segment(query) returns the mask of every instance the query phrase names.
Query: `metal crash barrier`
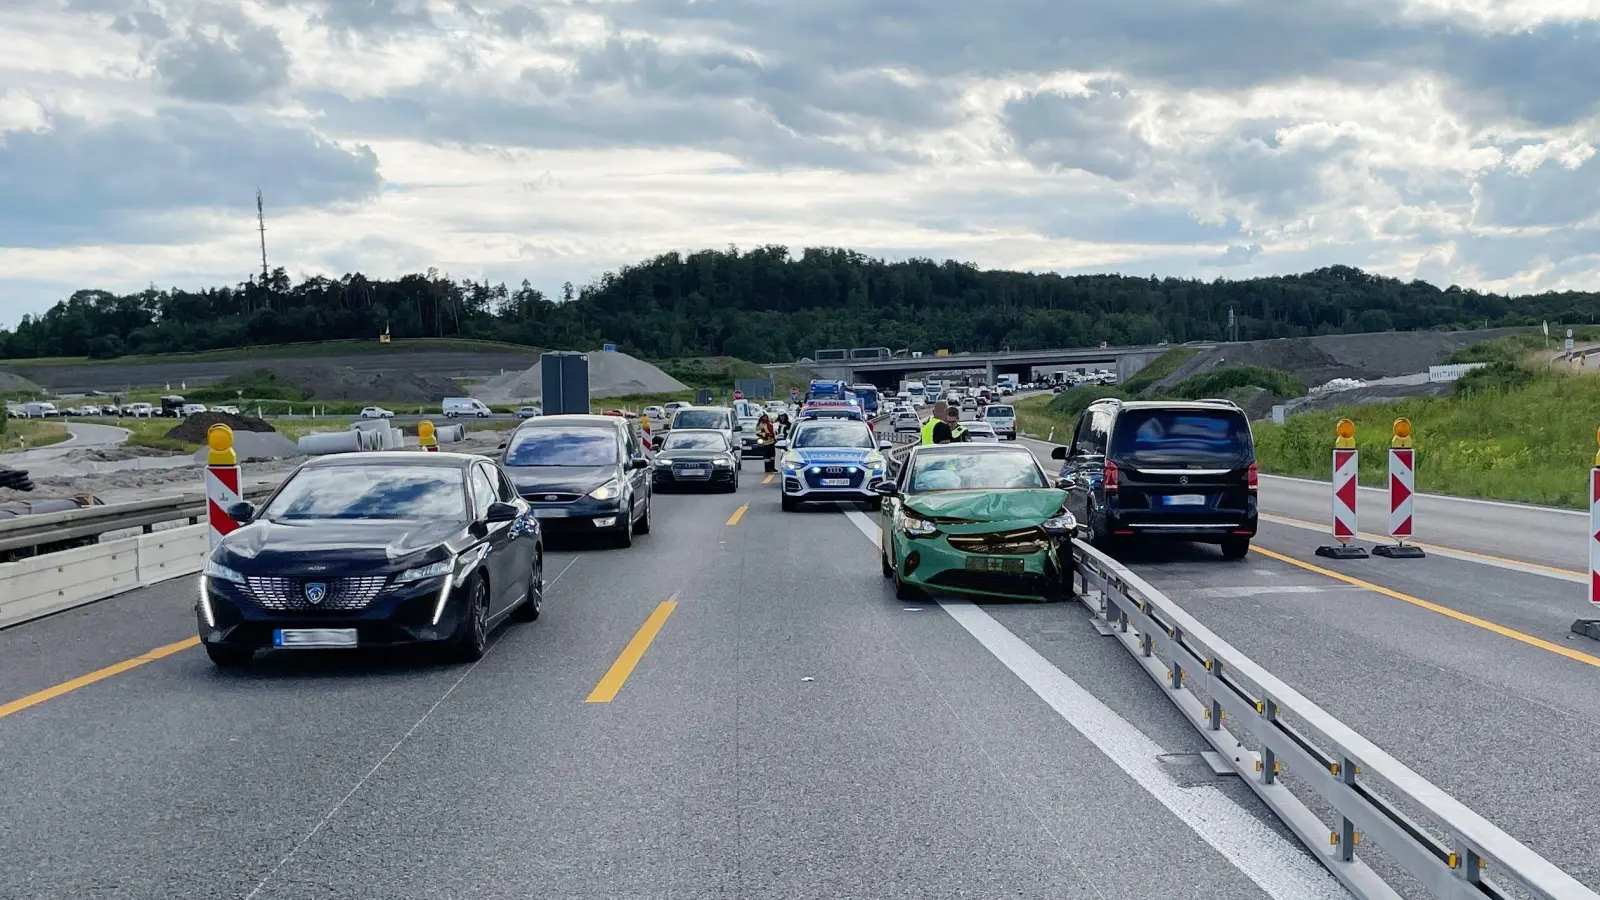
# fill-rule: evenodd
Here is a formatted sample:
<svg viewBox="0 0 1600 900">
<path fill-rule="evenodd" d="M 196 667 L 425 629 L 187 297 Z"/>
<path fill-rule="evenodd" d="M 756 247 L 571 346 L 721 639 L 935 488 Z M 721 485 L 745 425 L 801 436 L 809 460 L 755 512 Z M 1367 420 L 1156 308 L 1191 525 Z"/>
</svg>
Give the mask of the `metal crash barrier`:
<svg viewBox="0 0 1600 900">
<path fill-rule="evenodd" d="M 1174 602 L 1116 561 L 1087 545 L 1074 543 L 1082 603 L 1098 617 L 1097 628 L 1118 639 L 1225 761 L 1354 895 L 1365 900 L 1403 896 L 1362 860 L 1357 850 L 1366 840 L 1440 900 L 1533 897 L 1554 900 L 1600 900 L 1600 896 L 1348 727 L 1204 627 Z M 1283 783 L 1286 776 L 1299 789 L 1310 789 L 1333 810 L 1334 823 L 1325 823 Z"/>
</svg>

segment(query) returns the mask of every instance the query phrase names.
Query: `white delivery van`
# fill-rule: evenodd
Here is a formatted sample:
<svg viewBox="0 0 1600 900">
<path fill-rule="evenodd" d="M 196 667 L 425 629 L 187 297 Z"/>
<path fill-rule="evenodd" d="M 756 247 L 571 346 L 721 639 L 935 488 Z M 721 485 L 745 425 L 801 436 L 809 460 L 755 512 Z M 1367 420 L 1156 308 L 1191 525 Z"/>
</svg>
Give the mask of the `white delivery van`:
<svg viewBox="0 0 1600 900">
<path fill-rule="evenodd" d="M 443 399 L 442 411 L 446 418 L 467 417 L 487 418 L 493 415 L 492 410 L 479 400 L 472 398 L 447 398 Z"/>
</svg>

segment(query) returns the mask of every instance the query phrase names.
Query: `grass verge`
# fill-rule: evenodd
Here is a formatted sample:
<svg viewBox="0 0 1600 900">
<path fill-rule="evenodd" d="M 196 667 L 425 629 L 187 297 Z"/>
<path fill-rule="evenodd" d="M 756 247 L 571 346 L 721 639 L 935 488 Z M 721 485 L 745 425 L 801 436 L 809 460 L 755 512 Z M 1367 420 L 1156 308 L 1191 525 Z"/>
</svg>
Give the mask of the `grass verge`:
<svg viewBox="0 0 1600 900">
<path fill-rule="evenodd" d="M 1191 347 L 1176 347 L 1170 349 L 1121 384 L 1122 390 L 1131 396 L 1137 395 L 1157 382 L 1171 374 L 1200 351 Z"/>
<path fill-rule="evenodd" d="M 0 431 L 0 452 L 30 449 L 46 446 L 64 441 L 70 436 L 65 425 L 61 423 L 34 419 L 8 419 L 4 424 L 4 429 Z"/>
<path fill-rule="evenodd" d="M 1418 491 L 1582 509 L 1588 508 L 1588 471 L 1594 463 L 1596 426 L 1600 426 L 1600 394 L 1587 377 L 1558 372 L 1525 372 L 1518 378 L 1483 377 L 1463 380 L 1455 394 L 1440 398 L 1416 398 L 1401 402 L 1295 415 L 1282 426 L 1260 421 L 1254 425 L 1258 460 L 1264 471 L 1327 480 L 1330 472 L 1335 423 L 1343 416 L 1356 422 L 1361 484 L 1378 487 L 1387 484 L 1387 456 L 1393 419 L 1403 416 L 1413 421 Z"/>
<path fill-rule="evenodd" d="M 96 365 L 122 365 L 178 362 L 292 358 L 414 352 L 472 352 L 476 351 L 521 352 L 535 357 L 541 352 L 536 348 L 512 343 L 467 339 L 398 339 L 386 344 L 376 340 L 341 340 L 280 344 L 182 353 L 129 355 L 105 359 L 82 357 L 49 357 L 0 360 L 0 365 L 19 367 Z"/>
</svg>

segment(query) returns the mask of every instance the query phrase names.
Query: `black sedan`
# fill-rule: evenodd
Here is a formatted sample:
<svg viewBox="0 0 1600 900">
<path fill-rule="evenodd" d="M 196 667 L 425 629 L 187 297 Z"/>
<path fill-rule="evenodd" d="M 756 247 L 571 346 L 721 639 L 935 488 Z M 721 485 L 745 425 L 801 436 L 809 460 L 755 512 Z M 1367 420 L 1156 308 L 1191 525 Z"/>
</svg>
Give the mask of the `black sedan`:
<svg viewBox="0 0 1600 900">
<path fill-rule="evenodd" d="M 508 617 L 528 621 L 538 618 L 542 606 L 544 546 L 540 524 L 499 466 L 481 456 L 449 453 L 379 452 L 325 456 L 304 463 L 257 509 L 250 503 L 237 503 L 226 511 L 241 526 L 223 539 L 208 558 L 199 581 L 196 611 L 200 639 L 210 659 L 220 667 L 248 664 L 257 649 L 350 648 L 426 644 L 444 645 L 460 660 L 477 660 L 486 653 L 490 631 Z"/>
<path fill-rule="evenodd" d="M 679 487 L 715 486 L 729 492 L 738 491 L 739 458 L 731 448 L 723 431 L 707 429 L 676 429 L 668 435 L 655 459 L 653 467 L 653 481 L 656 489 L 669 489 Z"/>
</svg>

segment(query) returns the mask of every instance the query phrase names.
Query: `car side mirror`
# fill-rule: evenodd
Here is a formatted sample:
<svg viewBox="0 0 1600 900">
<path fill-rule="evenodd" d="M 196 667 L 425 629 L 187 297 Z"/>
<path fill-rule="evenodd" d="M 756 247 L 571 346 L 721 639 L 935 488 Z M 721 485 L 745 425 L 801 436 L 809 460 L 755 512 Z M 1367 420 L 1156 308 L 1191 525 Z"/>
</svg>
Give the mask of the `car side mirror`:
<svg viewBox="0 0 1600 900">
<path fill-rule="evenodd" d="M 790 446 L 790 442 L 786 439 L 778 440 L 775 444 L 776 449 L 788 450 Z"/>
<path fill-rule="evenodd" d="M 884 481 L 873 486 L 872 490 L 881 496 L 886 497 L 898 496 L 899 492 L 896 484 L 888 481 Z"/>
<path fill-rule="evenodd" d="M 246 501 L 241 501 L 228 506 L 224 511 L 230 519 L 239 524 L 246 524 L 253 520 L 257 510 L 253 504 Z"/>
<path fill-rule="evenodd" d="M 1058 446 L 1053 449 L 1051 455 L 1051 459 L 1064 460 L 1068 458 L 1068 448 L 1064 446 Z"/>
<path fill-rule="evenodd" d="M 497 501 L 490 504 L 487 510 L 484 520 L 489 523 L 495 523 L 511 521 L 519 517 L 522 513 L 517 506 L 510 503 Z"/>
<path fill-rule="evenodd" d="M 884 440 L 880 440 L 878 443 L 878 450 L 890 450 L 894 445 L 892 441 Z"/>
<path fill-rule="evenodd" d="M 737 424 L 733 426 L 732 431 L 736 433 L 742 432 L 744 430 L 742 425 L 737 425 Z"/>
<path fill-rule="evenodd" d="M 632 458 L 629 463 L 629 468 L 632 470 L 638 470 L 647 468 L 650 464 L 648 459 L 643 458 Z"/>
<path fill-rule="evenodd" d="M 506 449 L 508 445 L 508 442 L 500 442 L 497 447 L 497 449 L 502 450 Z"/>
<path fill-rule="evenodd" d="M 1067 490 L 1071 488 L 1073 484 L 1073 480 L 1069 477 L 1059 477 L 1055 483 L 1057 488 L 1063 490 Z"/>
</svg>

